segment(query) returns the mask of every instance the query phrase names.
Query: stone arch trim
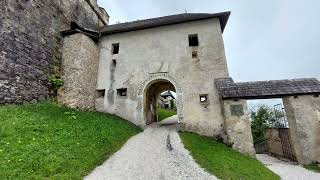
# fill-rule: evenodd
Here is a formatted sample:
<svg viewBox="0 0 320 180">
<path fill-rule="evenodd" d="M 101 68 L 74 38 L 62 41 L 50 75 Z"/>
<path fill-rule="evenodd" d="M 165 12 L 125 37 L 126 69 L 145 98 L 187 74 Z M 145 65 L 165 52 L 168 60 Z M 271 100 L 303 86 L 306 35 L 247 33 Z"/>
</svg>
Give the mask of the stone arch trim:
<svg viewBox="0 0 320 180">
<path fill-rule="evenodd" d="M 183 93 L 182 88 L 181 86 L 173 75 L 168 73 L 156 73 L 154 74 L 149 74 L 145 79 L 145 80 L 141 82 L 138 86 L 138 104 L 137 109 L 139 117 L 138 117 L 144 124 L 145 122 L 144 111 L 143 107 L 144 108 L 143 104 L 144 102 L 144 93 L 146 89 L 153 81 L 160 80 L 166 80 L 173 84 L 174 88 L 175 86 L 177 97 L 177 108 L 178 112 L 177 112 L 179 120 L 181 123 L 183 120 Z"/>
<path fill-rule="evenodd" d="M 154 74 L 150 74 L 144 81 L 139 84 L 138 93 L 138 95 L 142 95 L 145 89 L 151 82 L 156 80 L 163 79 L 168 81 L 172 83 L 175 87 L 177 92 L 175 93 L 182 93 L 182 88 L 174 76 L 170 74 L 166 73 L 156 73 Z"/>
</svg>

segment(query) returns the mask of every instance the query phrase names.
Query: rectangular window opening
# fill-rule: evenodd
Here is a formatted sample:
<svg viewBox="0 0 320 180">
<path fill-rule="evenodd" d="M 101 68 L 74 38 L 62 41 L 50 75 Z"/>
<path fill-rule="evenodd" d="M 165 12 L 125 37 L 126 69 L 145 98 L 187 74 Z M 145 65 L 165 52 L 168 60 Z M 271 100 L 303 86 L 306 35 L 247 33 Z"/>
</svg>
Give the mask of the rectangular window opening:
<svg viewBox="0 0 320 180">
<path fill-rule="evenodd" d="M 188 36 L 189 42 L 189 47 L 195 47 L 199 46 L 198 34 L 197 36 L 197 34 L 193 34 Z"/>
<path fill-rule="evenodd" d="M 196 51 L 192 51 L 192 58 L 198 58 L 198 52 Z"/>
<path fill-rule="evenodd" d="M 112 44 L 112 54 L 119 54 L 119 45 L 121 44 L 117 43 L 116 44 Z"/>
<path fill-rule="evenodd" d="M 122 89 L 117 89 L 117 95 L 119 96 L 126 97 L 127 95 L 127 88 L 120 88 Z"/>
<path fill-rule="evenodd" d="M 102 90 L 97 90 L 98 98 L 103 98 L 105 95 L 105 90 L 104 89 Z"/>
<path fill-rule="evenodd" d="M 201 94 L 199 95 L 200 99 L 200 104 L 208 104 L 209 102 L 208 98 L 208 94 Z"/>
</svg>

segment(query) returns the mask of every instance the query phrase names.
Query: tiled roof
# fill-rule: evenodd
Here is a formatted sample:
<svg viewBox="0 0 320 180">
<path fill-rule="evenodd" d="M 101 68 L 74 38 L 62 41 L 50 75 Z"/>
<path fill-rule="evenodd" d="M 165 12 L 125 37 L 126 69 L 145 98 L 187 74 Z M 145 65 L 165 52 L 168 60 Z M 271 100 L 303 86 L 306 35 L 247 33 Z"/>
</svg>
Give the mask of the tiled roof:
<svg viewBox="0 0 320 180">
<path fill-rule="evenodd" d="M 192 21 L 201 20 L 212 18 L 219 18 L 222 32 L 223 32 L 224 29 L 227 23 L 228 19 L 230 15 L 230 12 L 222 12 L 220 13 L 216 13 L 212 14 L 206 13 L 188 13 L 173 15 L 160 17 L 156 18 L 141 20 L 130 22 L 104 26 L 101 30 L 101 35 L 106 35 L 124 32 L 139 30 L 156 27 L 181 23 Z"/>
<path fill-rule="evenodd" d="M 276 98 L 280 98 L 286 96 L 295 95 L 320 94 L 320 83 L 317 79 L 313 78 L 303 79 L 281 80 L 262 81 L 250 82 L 240 82 L 236 83 L 230 78 L 224 78 L 222 79 L 215 79 L 215 84 L 221 97 L 224 99 L 259 99 Z"/>
</svg>

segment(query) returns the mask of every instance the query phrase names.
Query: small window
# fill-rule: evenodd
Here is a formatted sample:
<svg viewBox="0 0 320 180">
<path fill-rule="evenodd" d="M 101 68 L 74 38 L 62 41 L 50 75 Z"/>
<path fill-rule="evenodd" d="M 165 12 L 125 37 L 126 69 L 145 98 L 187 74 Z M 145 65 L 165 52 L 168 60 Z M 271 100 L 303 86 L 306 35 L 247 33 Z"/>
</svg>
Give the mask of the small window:
<svg viewBox="0 0 320 180">
<path fill-rule="evenodd" d="M 105 90 L 104 89 L 102 90 L 97 90 L 98 96 L 98 98 L 103 98 L 105 95 Z"/>
<path fill-rule="evenodd" d="M 209 100 L 208 99 L 208 94 L 201 94 L 200 96 L 199 94 L 200 100 L 200 104 L 208 104 Z"/>
<path fill-rule="evenodd" d="M 119 43 L 115 43 L 117 44 L 112 44 L 112 54 L 119 54 Z"/>
<path fill-rule="evenodd" d="M 198 58 L 198 52 L 196 51 L 192 51 L 192 58 Z"/>
<path fill-rule="evenodd" d="M 122 89 L 117 89 L 117 95 L 119 96 L 123 96 L 123 97 L 127 96 L 127 88 L 120 88 Z"/>
<path fill-rule="evenodd" d="M 199 46 L 198 35 L 197 34 L 193 34 L 188 36 L 189 41 L 189 45 L 190 47 L 194 47 Z"/>
</svg>

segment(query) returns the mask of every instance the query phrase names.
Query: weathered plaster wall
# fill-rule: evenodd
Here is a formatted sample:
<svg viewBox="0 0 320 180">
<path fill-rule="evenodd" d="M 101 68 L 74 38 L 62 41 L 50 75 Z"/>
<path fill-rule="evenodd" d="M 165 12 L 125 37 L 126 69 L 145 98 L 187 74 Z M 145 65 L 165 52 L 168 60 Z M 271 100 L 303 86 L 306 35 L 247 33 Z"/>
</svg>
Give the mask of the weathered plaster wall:
<svg viewBox="0 0 320 180">
<path fill-rule="evenodd" d="M 280 137 L 278 129 L 272 128 L 271 129 L 267 129 L 266 134 L 267 143 L 268 147 L 268 151 L 273 154 L 283 157 L 284 156 L 282 146 Z"/>
<path fill-rule="evenodd" d="M 320 98 L 309 95 L 310 96 L 304 95 L 306 96 L 298 96 L 298 98 L 290 97 L 284 97 L 283 102 L 285 107 L 290 129 L 290 134 L 291 138 L 295 151 L 298 162 L 302 164 L 308 164 L 312 162 L 320 162 Z"/>
<path fill-rule="evenodd" d="M 97 97 L 96 88 L 97 73 L 99 61 L 99 51 L 98 47 L 92 39 L 85 35 L 79 33 L 64 38 L 63 43 L 62 72 L 62 76 L 66 84 L 58 90 L 58 100 L 62 103 L 74 108 L 86 109 L 90 109 L 95 107 L 95 98 Z"/>
<path fill-rule="evenodd" d="M 227 135 L 227 142 L 231 144 L 233 148 L 245 154 L 247 154 L 253 157 L 255 157 L 255 152 L 253 144 L 253 139 L 251 131 L 251 125 L 246 100 L 240 100 L 236 101 L 230 100 L 224 100 L 223 102 L 223 106 L 225 121 L 225 131 Z M 233 111 L 231 106 L 235 106 L 240 107 L 234 110 Z M 235 115 L 231 112 L 234 111 Z"/>
<path fill-rule="evenodd" d="M 47 78 L 51 74 L 59 71 L 61 60 L 62 37 L 60 36 L 59 32 L 70 28 L 70 22 L 73 21 L 86 28 L 96 29 L 103 24 L 101 19 L 99 19 L 97 13 L 92 9 L 100 10 L 101 16 L 107 20 L 107 16 L 104 10 L 100 9 L 97 5 L 95 0 L 91 0 L 92 6 L 89 5 L 87 0 L 1 0 L 0 3 L 0 92 L 0 104 L 7 103 L 18 103 L 26 101 L 38 100 L 42 100 L 48 97 L 50 85 Z"/>
<path fill-rule="evenodd" d="M 155 28 L 112 35 L 104 37 L 101 41 L 100 60 L 98 80 L 98 89 L 106 89 L 106 95 L 103 104 L 100 98 L 98 105 L 103 111 L 116 114 L 140 125 L 145 124 L 141 110 L 143 106 L 138 102 L 143 102 L 143 96 L 138 91 L 143 90 L 146 81 L 150 76 L 160 74 L 158 78 L 162 77 L 161 73 L 169 75 L 175 82 L 171 82 L 173 85 L 181 87 L 181 92 L 178 92 L 178 111 L 180 109 L 185 129 L 191 131 L 210 136 L 217 136 L 223 134 L 223 118 L 218 94 L 214 84 L 214 78 L 218 78 L 229 77 L 228 73 L 220 24 L 218 19 L 204 20 Z M 188 44 L 188 34 L 198 34 L 200 43 L 198 48 L 190 48 Z M 205 107 L 199 103 L 199 94 L 208 94 L 210 103 L 209 105 Z M 115 90 L 119 88 L 128 88 L 128 95 L 126 98 L 118 97 Z M 112 43 L 120 43 L 120 53 L 117 55 L 111 55 L 111 47 Z M 117 61 L 115 71 L 110 70 L 113 58 Z M 197 49 L 199 58 L 192 58 L 192 50 Z M 181 100 L 180 106 L 179 99 Z"/>
</svg>

